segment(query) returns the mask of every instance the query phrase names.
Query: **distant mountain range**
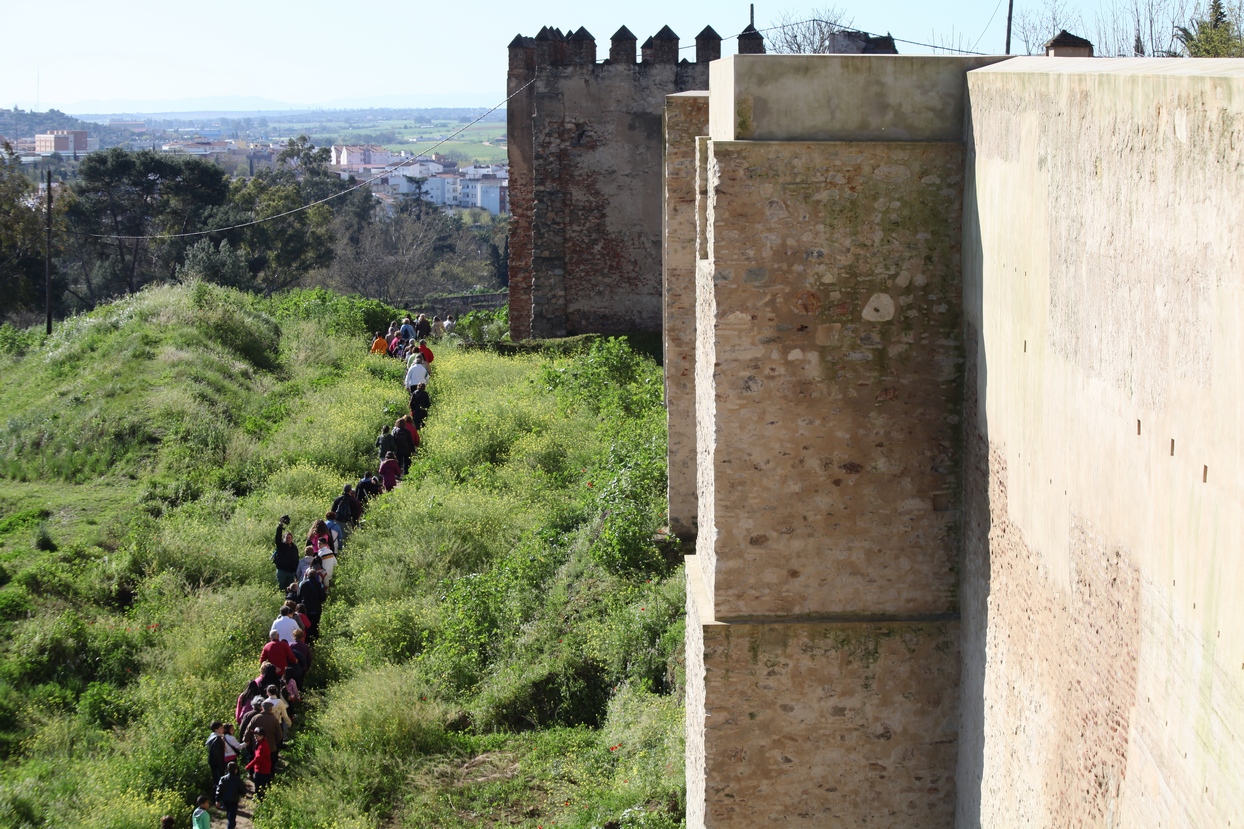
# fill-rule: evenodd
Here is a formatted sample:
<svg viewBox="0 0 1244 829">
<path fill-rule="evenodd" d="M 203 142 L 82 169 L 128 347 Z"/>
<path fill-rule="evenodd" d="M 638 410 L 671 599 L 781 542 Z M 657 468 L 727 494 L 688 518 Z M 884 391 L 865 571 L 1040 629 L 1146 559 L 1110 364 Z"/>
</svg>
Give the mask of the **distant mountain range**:
<svg viewBox="0 0 1244 829">
<path fill-rule="evenodd" d="M 359 96 L 332 100 L 316 104 L 298 104 L 255 96 L 222 96 L 180 99 L 152 100 L 117 99 L 84 101 L 62 108 L 67 112 L 85 120 L 96 121 L 133 115 L 186 117 L 191 116 L 264 116 L 337 109 L 453 107 L 471 108 L 490 107 L 504 100 L 506 93 L 431 93 L 400 95 Z"/>
</svg>

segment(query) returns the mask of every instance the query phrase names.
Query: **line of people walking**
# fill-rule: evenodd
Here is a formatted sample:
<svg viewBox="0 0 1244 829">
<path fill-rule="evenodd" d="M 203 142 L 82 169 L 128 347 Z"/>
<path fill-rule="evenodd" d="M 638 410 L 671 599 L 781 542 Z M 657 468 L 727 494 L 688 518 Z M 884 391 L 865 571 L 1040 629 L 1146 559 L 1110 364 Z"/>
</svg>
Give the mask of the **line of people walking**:
<svg viewBox="0 0 1244 829">
<path fill-rule="evenodd" d="M 253 789 L 255 799 L 262 799 L 280 766 L 280 756 L 294 724 L 294 706 L 300 701 L 314 661 L 313 644 L 320 634 L 322 615 L 349 530 L 358 526 L 372 500 L 398 486 L 421 442 L 420 432 L 431 408 L 427 367 L 435 356 L 424 342 L 415 343 L 413 326 L 403 348 L 410 364 L 405 383 L 409 398 L 409 413 L 382 427 L 375 442 L 379 463 L 376 473 L 367 470 L 354 485 L 346 484 L 323 517 L 310 524 L 300 556 L 288 515 L 280 517 L 275 530 L 271 559 L 277 584 L 285 598 L 259 656 L 259 672 L 238 695 L 232 722 L 212 721 L 206 743 L 212 792 L 198 796 L 192 816 L 192 829 L 210 829 L 212 803 L 225 814 L 227 829 L 235 829 L 241 800 Z M 173 817 L 162 818 L 162 829 L 174 826 Z"/>
</svg>

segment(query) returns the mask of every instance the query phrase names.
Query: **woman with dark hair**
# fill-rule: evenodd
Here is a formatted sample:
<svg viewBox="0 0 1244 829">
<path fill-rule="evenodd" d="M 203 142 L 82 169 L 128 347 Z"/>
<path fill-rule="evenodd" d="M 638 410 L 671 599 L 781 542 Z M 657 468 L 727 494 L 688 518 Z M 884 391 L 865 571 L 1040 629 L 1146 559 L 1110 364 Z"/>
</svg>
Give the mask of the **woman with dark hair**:
<svg viewBox="0 0 1244 829">
<path fill-rule="evenodd" d="M 272 562 L 275 567 L 278 587 L 283 591 L 294 579 L 298 561 L 298 553 L 293 534 L 287 530 L 288 516 L 284 516 L 276 528 L 275 541 L 275 548 L 272 558 Z"/>
<path fill-rule="evenodd" d="M 306 544 L 316 549 L 319 548 L 321 539 L 325 540 L 331 548 L 333 540 L 330 529 L 324 519 L 316 519 L 307 535 Z"/>
<path fill-rule="evenodd" d="M 311 621 L 310 634 L 317 633 L 322 610 L 322 605 L 326 597 L 326 592 L 320 574 L 321 559 L 317 555 L 299 585 L 299 601 L 306 609 L 307 614 Z"/>
</svg>

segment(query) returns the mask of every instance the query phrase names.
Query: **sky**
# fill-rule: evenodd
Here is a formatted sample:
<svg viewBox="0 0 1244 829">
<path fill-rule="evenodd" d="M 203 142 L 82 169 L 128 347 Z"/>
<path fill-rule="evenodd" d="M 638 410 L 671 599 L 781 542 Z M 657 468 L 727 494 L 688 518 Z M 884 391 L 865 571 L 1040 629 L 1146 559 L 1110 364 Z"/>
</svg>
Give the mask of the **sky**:
<svg viewBox="0 0 1244 829">
<path fill-rule="evenodd" d="M 169 3 L 165 0 L 59 0 L 51 18 L 40 3 L 0 0 L 0 17 L 9 33 L 0 62 L 0 107 L 55 108 L 72 113 L 144 112 L 213 108 L 283 108 L 293 106 L 487 106 L 504 99 L 507 45 L 516 34 L 534 35 L 544 24 L 564 29 L 585 26 L 596 37 L 599 59 L 606 55 L 609 37 L 624 24 L 642 41 L 668 23 L 687 46 L 707 23 L 725 38 L 738 32 L 748 22 L 747 2 L 631 0 L 621 5 L 545 0 L 478 0 L 465 7 L 472 15 L 454 17 L 454 3 L 427 8 L 417 3 L 372 5 L 310 0 L 271 2 L 221 0 L 208 4 Z M 838 0 L 837 5 L 856 28 L 916 41 L 996 53 L 1003 51 L 1007 0 Z M 757 4 L 757 28 L 770 25 L 784 14 L 809 16 L 831 4 L 783 2 Z M 1090 18 L 1103 0 L 1058 0 Z M 1047 3 L 1051 0 L 1015 0 L 1016 12 Z M 899 43 L 900 53 L 928 53 L 928 49 Z M 733 41 L 727 41 L 722 53 L 733 53 Z"/>
</svg>

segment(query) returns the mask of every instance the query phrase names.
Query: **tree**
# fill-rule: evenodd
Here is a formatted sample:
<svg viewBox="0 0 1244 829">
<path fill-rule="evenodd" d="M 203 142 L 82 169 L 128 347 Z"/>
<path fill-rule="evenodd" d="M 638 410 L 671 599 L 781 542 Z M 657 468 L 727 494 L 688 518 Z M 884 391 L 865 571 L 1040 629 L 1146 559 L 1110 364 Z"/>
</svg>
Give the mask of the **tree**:
<svg viewBox="0 0 1244 829">
<path fill-rule="evenodd" d="M 1180 53 L 1177 31 L 1178 24 L 1188 18 L 1195 8 L 1195 0 L 1109 0 L 1101 5 L 1096 15 L 1091 39 L 1099 56 L 1175 57 Z"/>
<path fill-rule="evenodd" d="M 222 226 L 218 220 L 227 205 L 230 190 L 227 176 L 215 165 L 200 158 L 113 149 L 88 155 L 82 160 L 67 208 L 69 248 L 66 253 L 74 274 L 67 289 L 80 305 L 89 308 L 113 296 L 136 292 L 148 283 L 171 278 L 186 249 L 195 238 L 158 238 L 164 235 L 191 233 Z"/>
<path fill-rule="evenodd" d="M 1176 27 L 1176 37 L 1189 57 L 1237 57 L 1244 56 L 1244 40 L 1237 22 L 1229 18 L 1221 0 L 1211 0 L 1206 17 L 1193 20 L 1190 27 L 1180 26 Z"/>
<path fill-rule="evenodd" d="M 454 219 L 437 210 L 407 210 L 379 218 L 364 228 L 357 244 L 351 244 L 340 225 L 336 255 L 330 277 L 337 287 L 391 304 L 400 303 L 417 297 L 456 289 L 460 287 L 444 277 L 445 266 L 456 259 L 462 228 Z"/>
<path fill-rule="evenodd" d="M 1019 11 L 1014 17 L 1013 29 L 1015 42 L 1023 44 L 1026 54 L 1039 54 L 1044 52 L 1044 45 L 1060 31 L 1064 29 L 1073 33 L 1084 30 L 1083 22 L 1078 12 L 1071 7 L 1067 0 L 1044 0 L 1040 6 L 1030 6 Z"/>
<path fill-rule="evenodd" d="M 307 204 L 297 183 L 282 183 L 280 174 L 270 174 L 266 171 L 247 182 L 236 184 L 233 199 L 234 205 L 247 212 L 252 219 L 269 219 L 242 229 L 241 238 L 255 286 L 267 293 L 295 285 L 312 269 L 325 267 L 332 261 L 333 253 L 331 229 L 332 208 L 325 204 L 303 209 Z"/>
<path fill-rule="evenodd" d="M 22 172 L 20 160 L 6 142 L 0 157 L 0 298 L 0 321 L 21 311 L 39 307 L 44 296 L 44 216 L 40 203 L 38 187 Z"/>
<path fill-rule="evenodd" d="M 766 34 L 769 52 L 783 54 L 823 54 L 843 51 L 841 44 L 841 32 L 849 31 L 852 23 L 845 10 L 835 7 L 825 7 L 805 12 L 784 11 L 772 24 L 772 28 Z"/>
<path fill-rule="evenodd" d="M 254 278 L 249 269 L 246 256 L 239 250 L 233 248 L 227 239 L 216 246 L 208 239 L 202 239 L 187 250 L 183 263 L 178 266 L 176 274 L 179 281 L 185 282 L 197 279 L 228 287 L 249 290 L 254 287 Z"/>
</svg>

